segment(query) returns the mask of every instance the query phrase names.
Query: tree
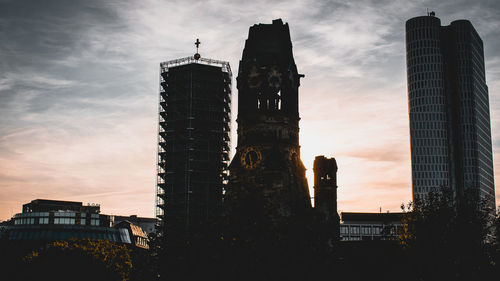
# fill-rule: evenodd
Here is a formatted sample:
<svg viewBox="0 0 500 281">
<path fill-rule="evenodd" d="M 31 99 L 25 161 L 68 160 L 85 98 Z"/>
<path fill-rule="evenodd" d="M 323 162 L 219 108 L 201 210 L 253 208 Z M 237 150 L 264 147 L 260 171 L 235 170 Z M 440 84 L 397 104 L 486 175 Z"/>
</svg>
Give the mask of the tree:
<svg viewBox="0 0 500 281">
<path fill-rule="evenodd" d="M 410 275 L 416 280 L 480 280 L 492 274 L 490 249 L 492 241 L 492 228 L 495 212 L 489 209 L 485 201 L 479 198 L 477 191 L 471 189 L 467 190 L 458 199 L 450 188 L 441 188 L 440 192 L 431 192 L 424 200 L 419 200 L 402 207 L 404 211 L 408 211 L 403 218 L 403 230 L 399 235 L 399 240 L 406 253 L 414 271 Z"/>
<path fill-rule="evenodd" d="M 19 276 L 21 280 L 108 280 L 127 281 L 133 266 L 130 255 L 130 251 L 125 245 L 121 245 L 105 240 L 93 240 L 86 239 L 82 240 L 67 240 L 55 241 L 38 250 L 32 252 L 23 258 L 25 265 Z"/>
</svg>

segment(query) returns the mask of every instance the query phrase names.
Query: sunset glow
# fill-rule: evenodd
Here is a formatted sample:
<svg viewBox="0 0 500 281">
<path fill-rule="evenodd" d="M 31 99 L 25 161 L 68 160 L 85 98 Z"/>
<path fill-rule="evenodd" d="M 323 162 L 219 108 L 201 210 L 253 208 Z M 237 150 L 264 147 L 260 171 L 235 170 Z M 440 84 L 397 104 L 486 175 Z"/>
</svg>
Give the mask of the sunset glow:
<svg viewBox="0 0 500 281">
<path fill-rule="evenodd" d="M 305 74 L 299 89 L 301 157 L 307 169 L 309 188 L 313 188 L 312 166 L 315 155 L 335 157 L 338 164 L 338 211 L 399 211 L 401 203 L 411 202 L 411 171 L 406 80 L 404 23 L 408 18 L 426 14 L 425 6 L 434 9 L 444 25 L 462 17 L 471 21 L 484 41 L 487 84 L 489 88 L 493 146 L 496 176 L 500 175 L 500 84 L 500 4 L 495 1 L 446 1 L 435 4 L 430 1 L 388 1 L 383 6 L 370 1 L 355 1 L 343 4 L 320 0 L 279 2 L 265 1 L 124 1 L 87 1 L 60 2 L 56 7 L 39 2 L 5 1 L 0 2 L 0 62 L 0 220 L 6 220 L 21 211 L 22 204 L 38 198 L 99 203 L 104 214 L 154 216 L 158 109 L 159 62 L 193 55 L 196 49 L 193 43 L 198 37 L 202 41 L 200 52 L 203 57 L 229 61 L 233 72 L 232 136 L 233 154 L 236 141 L 237 92 L 235 79 L 238 73 L 238 63 L 251 25 L 280 18 L 289 23 L 295 59 L 299 72 Z M 497 206 L 500 192 L 496 189 Z"/>
</svg>

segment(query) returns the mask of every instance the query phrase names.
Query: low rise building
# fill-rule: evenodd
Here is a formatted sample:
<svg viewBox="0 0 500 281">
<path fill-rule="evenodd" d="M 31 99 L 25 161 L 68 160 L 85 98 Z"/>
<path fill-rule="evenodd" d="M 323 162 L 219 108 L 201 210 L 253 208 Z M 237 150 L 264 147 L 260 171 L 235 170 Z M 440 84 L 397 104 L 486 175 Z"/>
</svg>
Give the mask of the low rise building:
<svg viewBox="0 0 500 281">
<path fill-rule="evenodd" d="M 136 215 L 132 215 L 130 216 L 114 216 L 114 221 L 115 225 L 118 224 L 123 221 L 128 221 L 138 226 L 140 226 L 143 231 L 148 235 L 156 232 L 156 227 L 158 222 L 158 218 L 139 217 Z"/>
<path fill-rule="evenodd" d="M 143 248 L 147 248 L 147 237 L 140 227 L 130 222 L 126 225 L 114 225 L 114 217 L 110 215 L 100 214 L 100 205 L 94 204 L 85 206 L 80 202 L 37 199 L 23 205 L 23 212 L 15 215 L 10 221 L 2 225 L 1 239 L 12 241 L 30 240 L 35 241 L 47 241 L 73 239 L 101 239 L 119 243 L 130 244 Z"/>
<path fill-rule="evenodd" d="M 395 240 L 402 226 L 401 220 L 403 213 L 368 213 L 346 212 L 341 212 L 340 233 L 340 238 L 342 241 L 391 240 Z"/>
</svg>

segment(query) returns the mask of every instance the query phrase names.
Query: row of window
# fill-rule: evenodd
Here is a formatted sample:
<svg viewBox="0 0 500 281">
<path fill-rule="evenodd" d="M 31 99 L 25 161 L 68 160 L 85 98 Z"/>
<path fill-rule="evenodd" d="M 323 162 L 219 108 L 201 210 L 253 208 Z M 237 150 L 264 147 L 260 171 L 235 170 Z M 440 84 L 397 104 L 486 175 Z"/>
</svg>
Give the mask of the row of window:
<svg viewBox="0 0 500 281">
<path fill-rule="evenodd" d="M 54 216 L 57 217 L 76 217 L 76 213 L 74 212 L 54 212 Z"/>
<path fill-rule="evenodd" d="M 418 26 L 411 24 L 410 24 L 406 34 L 407 36 L 407 41 L 409 42 L 418 41 L 422 41 L 424 37 L 425 38 L 429 39 L 431 38 L 437 40 L 438 40 L 440 36 L 439 33 L 439 25 L 434 25 L 434 23 L 427 22 L 419 26 L 422 28 L 415 28 Z"/>
<path fill-rule="evenodd" d="M 445 96 L 444 95 L 443 88 L 421 88 L 419 89 L 414 89 L 414 90 L 410 92 L 409 97 L 410 99 L 417 98 L 426 97 L 426 98 L 430 97 L 434 97 L 440 99 L 435 103 L 441 103 L 440 100 L 444 100 Z"/>
<path fill-rule="evenodd" d="M 444 130 L 428 130 L 430 129 L 418 130 L 414 128 L 417 127 L 413 125 L 411 133 L 412 139 L 411 141 L 414 146 L 418 139 L 438 139 L 443 140 L 447 139 L 447 132 Z M 424 124 L 422 124 L 423 128 Z"/>
<path fill-rule="evenodd" d="M 340 225 L 340 232 L 341 236 L 362 235 L 384 235 L 386 234 L 395 235 L 401 226 L 396 224 L 397 225 Z"/>
<path fill-rule="evenodd" d="M 442 60 L 443 61 L 441 56 L 433 55 L 426 55 L 424 56 L 408 57 L 407 61 L 407 65 L 411 67 L 418 65 L 440 64 L 442 64 Z"/>
<path fill-rule="evenodd" d="M 433 167 L 429 165 L 425 165 L 424 163 L 431 164 L 444 164 L 448 163 L 448 156 L 445 154 L 447 149 L 443 148 L 438 149 L 444 153 L 440 155 L 425 156 L 421 155 L 413 155 L 412 158 L 413 165 L 411 166 L 416 170 L 421 168 L 418 168 L 424 166 L 422 167 L 426 170 L 432 169 Z"/>
<path fill-rule="evenodd" d="M 425 113 L 421 114 L 413 114 L 413 118 L 411 119 L 410 124 L 412 130 L 412 134 L 415 134 L 415 136 L 426 137 L 440 137 L 440 135 L 433 135 L 438 131 L 445 131 L 448 129 L 447 122 L 443 121 L 437 121 L 436 119 L 426 120 L 428 121 L 422 120 L 417 120 L 417 119 L 422 119 L 426 118 Z M 431 117 L 436 117 L 441 114 L 430 113 Z"/>
<path fill-rule="evenodd" d="M 414 177 L 413 181 L 414 183 L 414 188 L 419 187 L 425 186 L 432 187 L 438 187 L 442 185 L 447 183 L 448 179 L 447 178 L 435 179 L 418 179 Z"/>
<path fill-rule="evenodd" d="M 408 49 L 407 54 L 408 58 L 414 58 L 420 56 L 435 56 L 437 61 L 437 58 L 441 56 L 441 52 L 440 48 L 430 48 L 426 47 L 428 48 L 422 48 Z"/>
<path fill-rule="evenodd" d="M 418 193 L 432 192 L 436 192 L 440 190 L 440 186 L 428 186 L 424 187 L 416 187 L 415 190 Z"/>
<path fill-rule="evenodd" d="M 49 224 L 49 218 L 47 217 L 41 217 L 37 219 L 33 218 L 16 218 L 14 224 L 17 225 L 23 225 L 44 224 Z M 77 221 L 75 218 L 69 217 L 55 217 L 54 220 L 54 224 L 56 224 L 75 225 Z M 95 226 L 99 226 L 100 224 L 100 220 L 98 219 L 91 219 L 90 221 L 90 225 Z M 80 221 L 80 225 L 86 225 L 86 219 L 81 217 Z"/>
<path fill-rule="evenodd" d="M 425 178 L 430 179 L 447 179 L 448 177 L 448 171 L 447 166 L 439 165 L 427 165 L 430 166 L 435 166 L 435 170 L 426 170 L 419 172 L 415 171 L 414 170 L 412 174 L 414 179 L 421 179 Z M 440 170 L 442 171 L 437 171 Z"/>
<path fill-rule="evenodd" d="M 434 47 L 432 48 L 440 47 L 440 40 L 436 38 L 420 38 L 417 40 L 408 40 L 406 44 L 407 50 L 418 49 L 416 48 Z"/>
<path fill-rule="evenodd" d="M 54 224 L 75 224 L 75 218 L 61 218 L 58 217 L 54 218 Z"/>
<path fill-rule="evenodd" d="M 441 71 L 434 71 L 424 70 L 417 72 L 418 71 L 413 71 L 409 69 L 408 72 L 408 81 L 409 83 L 413 83 L 419 80 L 441 80 L 443 79 Z M 418 65 L 412 68 L 420 67 L 424 68 L 430 64 L 425 64 L 427 65 Z"/>
<path fill-rule="evenodd" d="M 441 78 L 441 75 L 443 71 L 442 68 L 442 64 L 434 63 L 430 63 L 428 64 L 408 65 L 407 72 L 408 70 L 409 75 L 412 75 L 416 73 L 433 73 L 439 75 L 435 78 Z"/>
<path fill-rule="evenodd" d="M 411 122 L 420 121 L 432 121 L 437 122 L 435 121 L 447 122 L 446 112 L 426 112 L 420 113 L 410 112 L 410 120 Z M 426 106 L 422 107 L 426 109 Z"/>
<path fill-rule="evenodd" d="M 15 218 L 20 217 L 47 217 L 49 216 L 49 212 L 32 212 L 30 213 L 21 213 L 17 214 L 14 216 Z"/>
<path fill-rule="evenodd" d="M 408 87 L 411 95 L 415 90 L 420 89 L 430 89 L 428 88 L 440 89 L 444 87 L 443 80 L 441 79 L 429 79 L 428 77 L 424 77 L 424 75 L 418 74 L 416 75 L 420 76 L 416 78 L 412 77 L 411 77 L 408 82 Z"/>
<path fill-rule="evenodd" d="M 105 233 L 83 232 L 66 232 L 47 230 L 42 230 L 40 231 L 10 231 L 8 239 L 11 240 L 27 240 L 50 239 L 54 239 L 58 240 L 74 238 L 79 239 L 87 238 L 90 239 L 105 239 L 114 242 L 120 242 L 116 234 L 112 233 Z"/>
<path fill-rule="evenodd" d="M 429 178 L 444 178 L 448 176 L 448 163 L 442 163 L 444 164 L 432 165 L 414 165 L 413 168 L 413 173 L 414 177 Z"/>
<path fill-rule="evenodd" d="M 444 107 L 445 103 L 445 101 L 444 97 L 440 96 L 436 96 L 420 97 L 412 95 L 410 95 L 409 104 L 410 102 L 410 111 L 413 111 L 415 107 L 420 106 L 425 106 L 426 110 L 430 112 L 436 112 L 440 113 L 445 111 Z"/>
<path fill-rule="evenodd" d="M 22 217 L 48 217 L 50 216 L 50 212 L 29 212 L 27 213 L 21 213 L 17 214 L 14 216 L 15 218 Z M 74 212 L 53 212 L 54 217 L 76 217 L 78 213 Z M 99 218 L 99 214 L 90 214 L 92 218 Z M 83 212 L 79 214 L 82 217 L 86 217 L 87 213 Z"/>
<path fill-rule="evenodd" d="M 429 147 L 446 147 L 447 145 L 447 140 L 444 138 L 429 138 L 425 139 L 413 138 L 412 140 L 412 144 L 417 148 L 421 148 L 426 146 Z M 418 153 L 416 154 L 420 154 L 422 153 Z"/>
</svg>

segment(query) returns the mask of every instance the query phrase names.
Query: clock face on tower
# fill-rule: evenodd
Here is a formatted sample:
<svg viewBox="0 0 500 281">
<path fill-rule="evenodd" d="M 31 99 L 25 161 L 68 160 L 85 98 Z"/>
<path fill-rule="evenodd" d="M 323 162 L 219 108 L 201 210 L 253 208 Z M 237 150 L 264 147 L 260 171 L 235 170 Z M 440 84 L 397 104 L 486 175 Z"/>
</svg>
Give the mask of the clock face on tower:
<svg viewBox="0 0 500 281">
<path fill-rule="evenodd" d="M 273 90 L 273 91 L 277 91 L 280 89 L 281 85 L 281 74 L 276 67 L 272 67 L 268 74 L 268 80 L 269 88 Z"/>
<path fill-rule="evenodd" d="M 289 153 L 289 160 L 294 161 L 292 162 L 297 162 L 298 160 L 298 154 L 296 150 L 295 149 L 291 149 Z"/>
<path fill-rule="evenodd" d="M 261 78 L 256 66 L 254 65 L 252 65 L 250 72 L 248 75 L 248 84 L 249 88 L 258 88 L 261 86 L 262 82 Z"/>
<path fill-rule="evenodd" d="M 243 167 L 247 169 L 253 169 L 257 167 L 261 162 L 262 157 L 261 153 L 257 148 L 251 147 L 247 147 L 243 152 L 240 160 Z"/>
</svg>

